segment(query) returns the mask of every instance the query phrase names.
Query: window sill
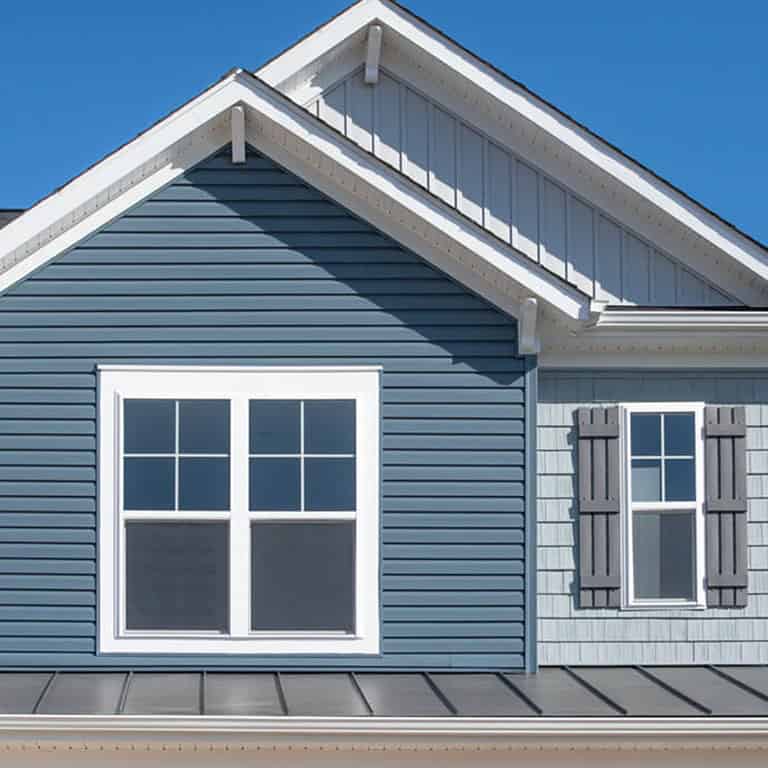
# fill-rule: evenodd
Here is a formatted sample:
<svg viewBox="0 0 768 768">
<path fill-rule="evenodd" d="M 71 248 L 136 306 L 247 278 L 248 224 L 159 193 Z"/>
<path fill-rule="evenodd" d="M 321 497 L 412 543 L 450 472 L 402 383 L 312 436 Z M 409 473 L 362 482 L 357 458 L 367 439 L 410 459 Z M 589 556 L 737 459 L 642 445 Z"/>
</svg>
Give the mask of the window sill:
<svg viewBox="0 0 768 768">
<path fill-rule="evenodd" d="M 377 655 L 381 652 L 379 638 L 354 635 L 334 634 L 274 634 L 254 636 L 235 637 L 207 634 L 175 634 L 163 633 L 154 635 L 147 634 L 100 638 L 98 654 L 205 654 L 246 655 L 307 655 L 343 654 L 362 655 Z"/>
<path fill-rule="evenodd" d="M 698 602 L 680 601 L 650 601 L 648 602 L 638 602 L 622 605 L 621 611 L 653 611 L 696 610 L 701 611 L 706 610 L 706 605 Z"/>
</svg>

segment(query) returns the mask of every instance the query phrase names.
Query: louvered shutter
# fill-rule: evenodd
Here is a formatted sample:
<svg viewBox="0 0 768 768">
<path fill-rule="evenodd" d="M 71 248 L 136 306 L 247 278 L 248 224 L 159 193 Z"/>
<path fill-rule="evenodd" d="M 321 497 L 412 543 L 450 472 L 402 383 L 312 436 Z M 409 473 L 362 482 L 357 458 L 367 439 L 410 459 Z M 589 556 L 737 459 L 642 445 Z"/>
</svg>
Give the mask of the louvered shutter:
<svg viewBox="0 0 768 768">
<path fill-rule="evenodd" d="M 747 603 L 747 575 L 748 567 L 746 479 L 746 432 L 744 407 L 708 406 L 705 411 L 706 537 L 707 605 L 711 607 L 744 607 Z"/>
<path fill-rule="evenodd" d="M 620 468 L 619 441 L 619 407 L 603 408 L 581 408 L 578 414 L 579 535 L 580 606 L 585 607 L 618 607 L 620 603 L 621 566 L 620 559 Z"/>
</svg>

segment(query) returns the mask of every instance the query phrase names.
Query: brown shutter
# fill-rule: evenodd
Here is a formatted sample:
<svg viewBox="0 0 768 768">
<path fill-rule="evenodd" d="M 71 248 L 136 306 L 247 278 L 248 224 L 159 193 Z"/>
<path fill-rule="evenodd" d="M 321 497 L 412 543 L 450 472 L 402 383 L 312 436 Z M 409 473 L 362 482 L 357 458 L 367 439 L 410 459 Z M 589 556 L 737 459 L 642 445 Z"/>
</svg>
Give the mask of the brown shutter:
<svg viewBox="0 0 768 768">
<path fill-rule="evenodd" d="M 580 607 L 618 607 L 620 603 L 620 492 L 619 411 L 617 407 L 603 408 L 582 408 L 578 412 L 579 540 Z"/>
<path fill-rule="evenodd" d="M 747 573 L 748 567 L 746 477 L 746 439 L 745 410 L 743 406 L 733 407 L 707 406 L 705 412 L 706 528 L 707 605 L 711 607 L 744 607 L 747 603 Z"/>
</svg>

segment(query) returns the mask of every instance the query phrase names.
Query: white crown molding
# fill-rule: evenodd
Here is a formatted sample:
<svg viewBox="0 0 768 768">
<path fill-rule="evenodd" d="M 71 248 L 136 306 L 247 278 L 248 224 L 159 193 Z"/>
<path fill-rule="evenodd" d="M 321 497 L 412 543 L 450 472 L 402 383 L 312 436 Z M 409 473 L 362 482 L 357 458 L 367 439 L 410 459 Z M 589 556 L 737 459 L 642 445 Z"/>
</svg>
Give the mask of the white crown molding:
<svg viewBox="0 0 768 768">
<path fill-rule="evenodd" d="M 765 302 L 768 256 L 766 250 L 572 120 L 389 0 L 361 0 L 264 66 L 256 74 L 293 97 L 306 102 L 318 89 L 297 89 L 298 80 L 307 84 L 321 76 L 320 55 L 332 49 L 338 57 L 348 56 L 344 71 L 352 66 L 351 45 L 372 22 L 386 27 L 381 63 L 389 67 L 405 62 L 402 53 L 408 51 L 431 63 L 427 81 L 438 71 L 441 88 L 463 93 L 469 110 L 498 123 L 496 134 L 502 133 L 502 142 L 525 157 L 532 151 L 532 162 L 637 231 L 642 236 L 671 253 L 748 304 L 761 304 Z M 408 65 L 407 79 L 413 80 L 420 68 Z M 355 41 L 358 64 L 364 60 L 364 50 Z M 574 155 L 564 163 L 563 152 Z M 445 104 L 461 114 L 455 104 Z"/>
</svg>

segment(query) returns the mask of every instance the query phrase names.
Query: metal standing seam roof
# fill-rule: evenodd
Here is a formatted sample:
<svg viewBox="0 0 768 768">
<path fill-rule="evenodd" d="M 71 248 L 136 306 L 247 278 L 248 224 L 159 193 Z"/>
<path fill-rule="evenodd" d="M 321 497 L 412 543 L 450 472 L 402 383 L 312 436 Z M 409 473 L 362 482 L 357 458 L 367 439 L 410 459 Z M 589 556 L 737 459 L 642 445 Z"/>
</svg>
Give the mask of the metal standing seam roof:
<svg viewBox="0 0 768 768">
<path fill-rule="evenodd" d="M 165 672 L 147 671 L 93 672 L 71 671 L 37 672 L 0 672 L 0 715 L 98 715 L 274 717 L 397 718 L 547 718 L 570 717 L 693 718 L 768 717 L 768 666 L 678 667 L 548 667 L 534 674 L 425 672 L 386 673 L 352 672 L 237 672 L 203 671 Z"/>
</svg>

